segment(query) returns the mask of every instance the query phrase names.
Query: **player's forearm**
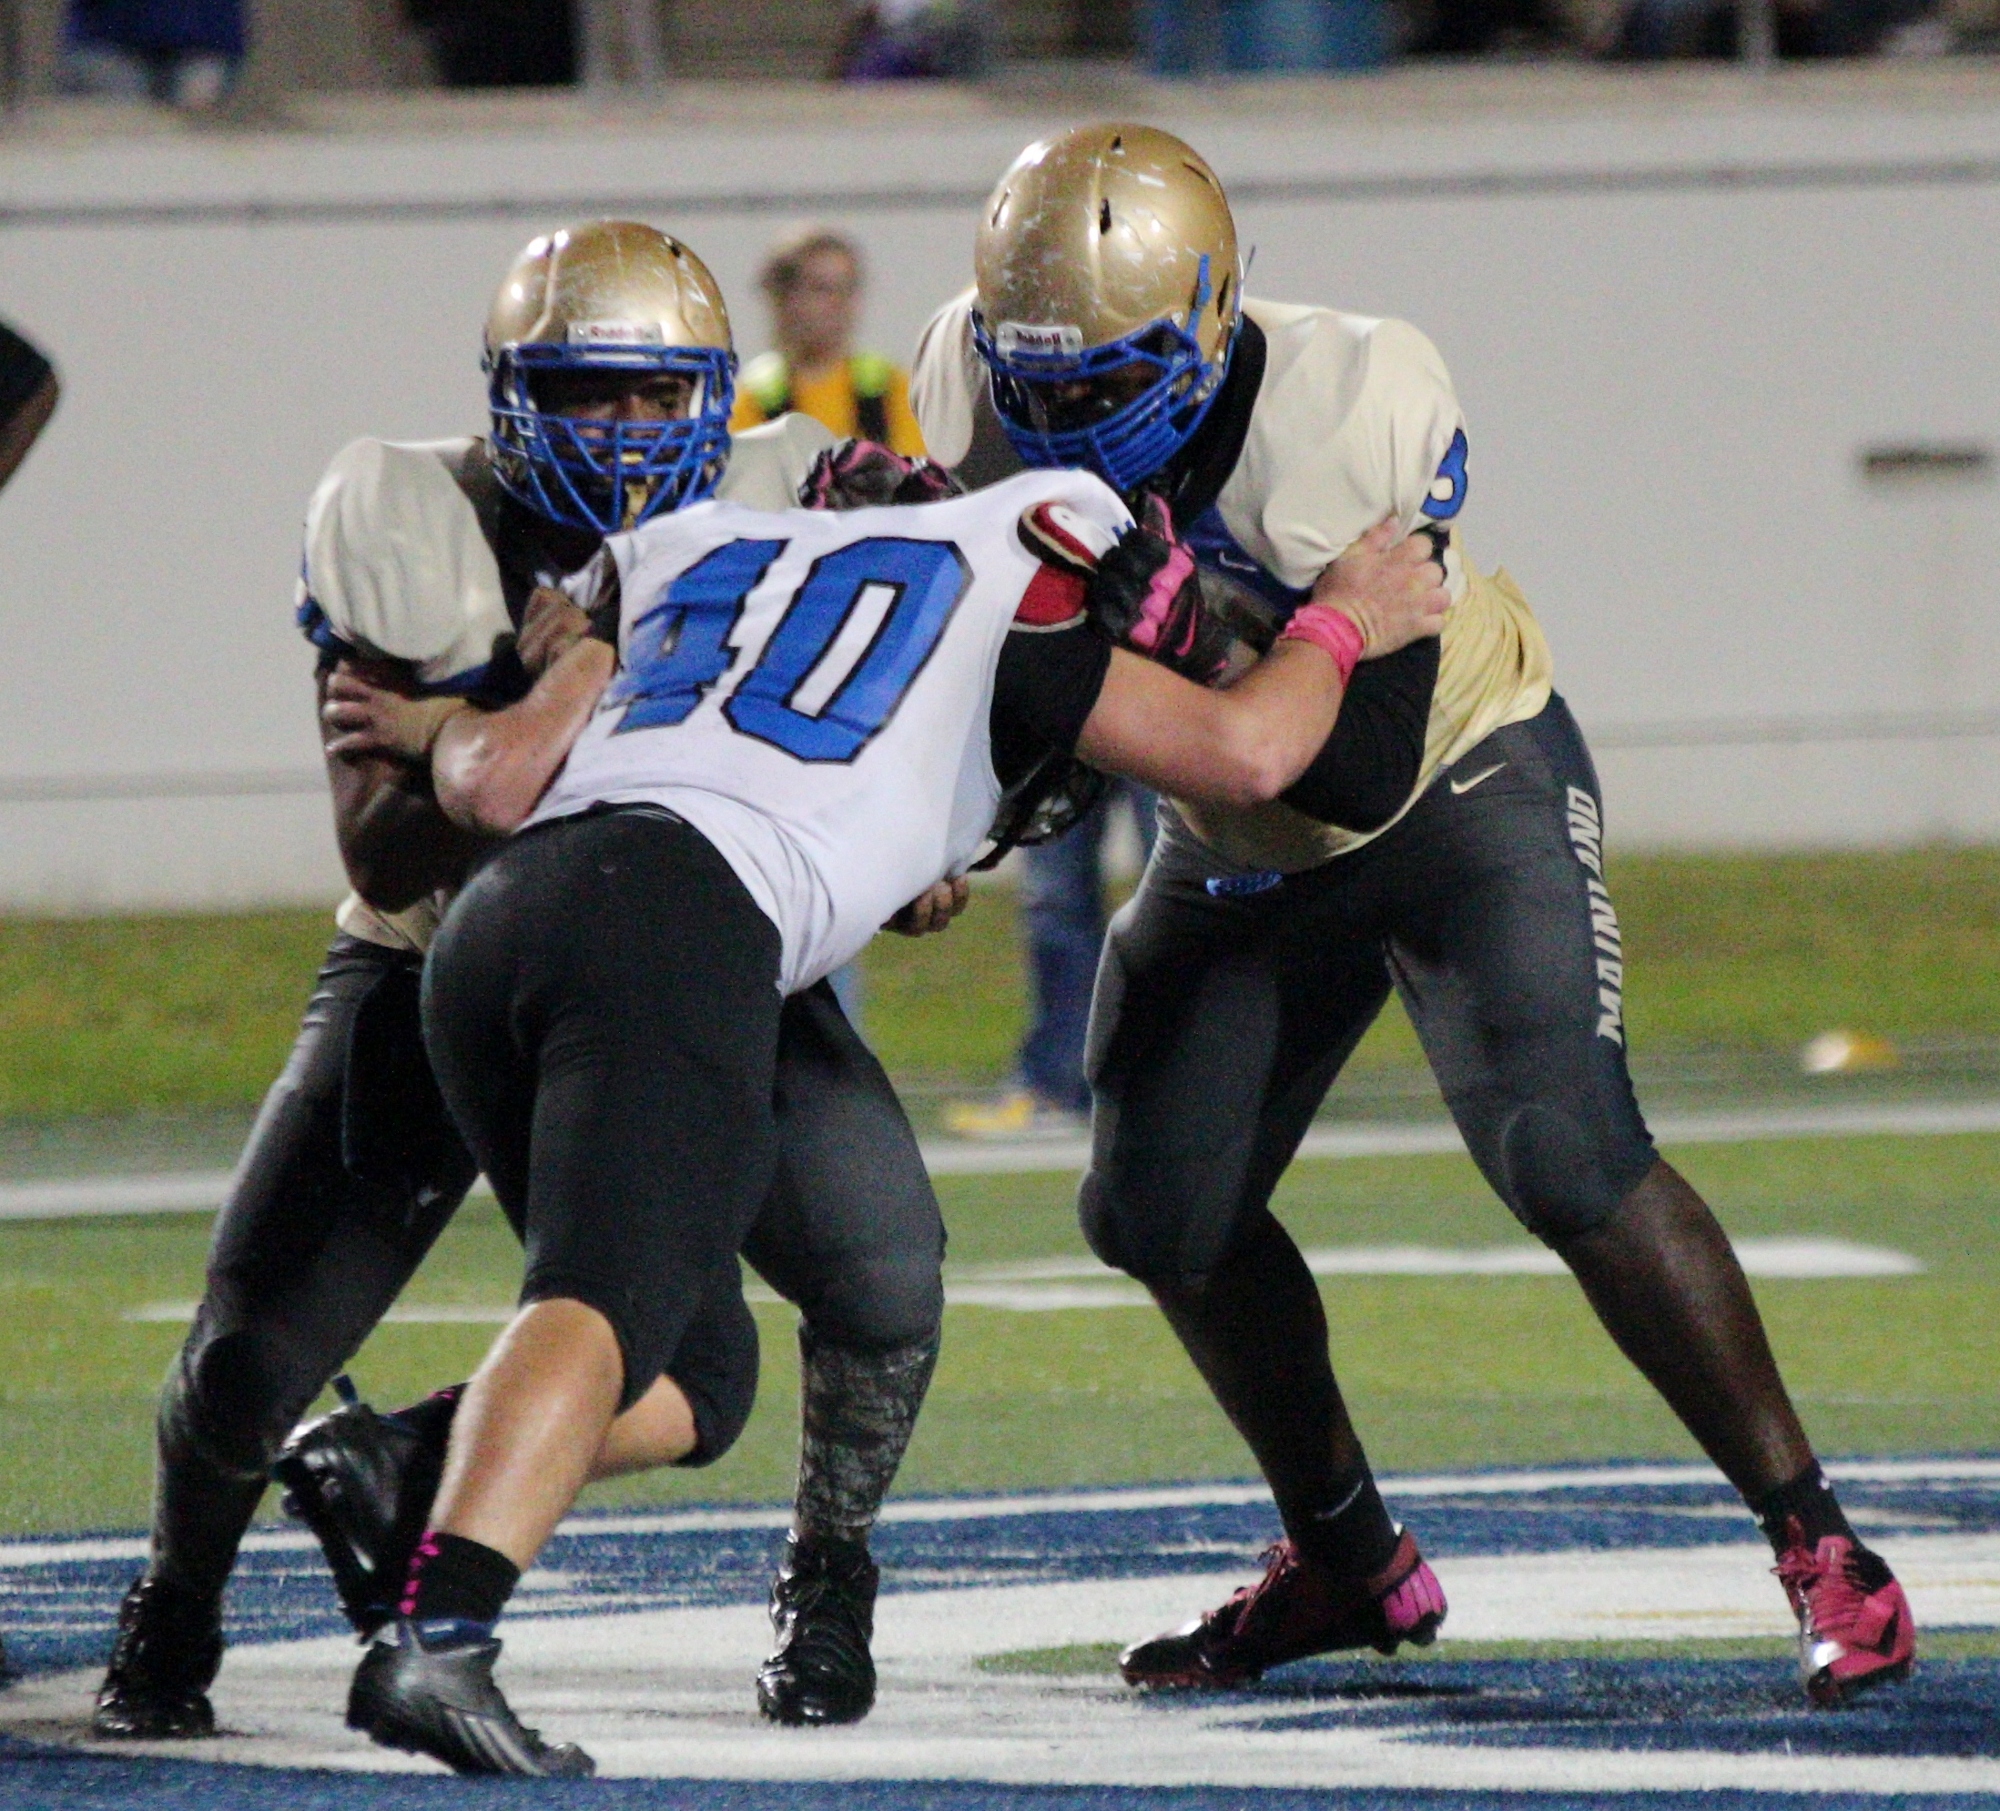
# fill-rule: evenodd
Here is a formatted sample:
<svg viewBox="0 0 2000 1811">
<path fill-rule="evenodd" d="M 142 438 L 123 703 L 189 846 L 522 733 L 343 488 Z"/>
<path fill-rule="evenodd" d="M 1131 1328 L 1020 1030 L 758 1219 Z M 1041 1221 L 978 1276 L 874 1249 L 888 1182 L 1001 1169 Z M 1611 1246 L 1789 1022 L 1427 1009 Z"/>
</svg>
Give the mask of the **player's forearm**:
<svg viewBox="0 0 2000 1811">
<path fill-rule="evenodd" d="M 1097 703 L 1078 741 L 1077 754 L 1088 763 L 1185 799 L 1240 808 L 1273 800 L 1300 777 L 1330 734 L 1339 708 L 1341 686 L 1334 658 L 1313 645 L 1291 641 L 1282 644 L 1228 690 L 1207 690 L 1123 649 L 1115 650 Z"/>
<path fill-rule="evenodd" d="M 335 796 L 335 823 L 341 855 L 351 884 L 367 903 L 386 913 L 404 910 L 437 889 L 457 885 L 484 838 L 457 825 L 443 815 L 424 775 L 404 764 L 382 761 L 353 761 L 335 758 L 328 763 Z"/>
<path fill-rule="evenodd" d="M 1344 696 L 1339 667 L 1331 655 L 1308 642 L 1284 641 L 1232 686 L 1204 692 L 1221 719 L 1217 734 L 1222 753 L 1221 772 L 1228 775 L 1233 795 L 1218 802 L 1252 804 L 1272 801 L 1299 779 L 1331 735 Z"/>
<path fill-rule="evenodd" d="M 432 752 L 432 779 L 444 815 L 463 828 L 489 835 L 509 834 L 528 818 L 590 717 L 615 667 L 615 653 L 606 643 L 593 639 L 576 643 L 553 664 L 524 698 L 503 710 L 490 713 L 467 712 L 450 720 L 440 732 Z"/>
</svg>

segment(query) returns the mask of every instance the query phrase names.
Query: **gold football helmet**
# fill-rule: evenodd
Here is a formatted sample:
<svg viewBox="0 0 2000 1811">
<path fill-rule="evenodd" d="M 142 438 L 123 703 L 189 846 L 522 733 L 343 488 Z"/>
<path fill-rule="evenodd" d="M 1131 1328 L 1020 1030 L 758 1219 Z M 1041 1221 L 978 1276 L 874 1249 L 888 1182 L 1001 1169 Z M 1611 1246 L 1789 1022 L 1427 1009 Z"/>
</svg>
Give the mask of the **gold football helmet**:
<svg viewBox="0 0 2000 1811">
<path fill-rule="evenodd" d="M 735 361 L 729 323 L 719 287 L 703 262 L 683 244 L 652 227 L 628 221 L 592 221 L 531 240 L 502 282 L 489 312 L 485 340 L 496 476 L 512 495 L 545 518 L 606 535 L 709 494 L 728 458 Z M 640 383 L 661 374 L 685 380 L 686 412 L 678 419 L 633 419 L 620 410 L 560 404 L 581 374 Z"/>
<path fill-rule="evenodd" d="M 1234 224 L 1221 184 L 1206 162 L 1181 140 L 1156 128 L 1116 123 L 1078 128 L 1029 146 L 1002 178 L 985 207 L 976 242 L 975 340 L 991 372 L 995 406 L 1018 452 L 1030 466 L 1085 466 L 1127 494 L 1165 465 L 1194 432 L 1220 384 L 1241 316 L 1241 272 Z"/>
</svg>

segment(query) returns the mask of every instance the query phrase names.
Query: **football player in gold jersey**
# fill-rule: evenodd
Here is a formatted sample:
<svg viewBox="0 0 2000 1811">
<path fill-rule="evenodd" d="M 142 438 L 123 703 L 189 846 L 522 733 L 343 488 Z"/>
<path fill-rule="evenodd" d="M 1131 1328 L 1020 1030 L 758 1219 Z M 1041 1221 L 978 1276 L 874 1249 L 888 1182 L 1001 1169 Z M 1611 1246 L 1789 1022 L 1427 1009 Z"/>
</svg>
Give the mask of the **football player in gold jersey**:
<svg viewBox="0 0 2000 1811">
<path fill-rule="evenodd" d="M 1083 465 L 1127 495 L 1161 497 L 1197 558 L 1208 605 L 1252 644 L 1266 644 L 1328 562 L 1386 514 L 1437 544 L 1453 600 L 1443 636 L 1359 668 L 1324 756 L 1279 802 L 1248 809 L 1169 807 L 1140 892 L 1114 923 L 1100 968 L 1091 1040 L 1095 1146 L 1080 1205 L 1093 1250 L 1146 1283 L 1270 1481 L 1287 1534 L 1263 1579 L 1181 1630 L 1128 1649 L 1121 1667 L 1136 1686 L 1228 1685 L 1310 1652 L 1430 1640 L 1445 1611 L 1436 1580 L 1384 1507 L 1329 1365 L 1326 1322 L 1313 1276 L 1268 1201 L 1328 1088 L 1395 985 L 1475 1162 L 1521 1223 L 1564 1257 L 1607 1329 L 1742 1495 L 1771 1540 L 1800 1628 L 1807 1693 L 1825 1703 L 1908 1669 L 1915 1639 L 1901 1588 L 1845 1520 L 1788 1398 L 1739 1263 L 1709 1208 L 1654 1148 L 1627 1074 L 1619 929 L 1604 877 L 1600 788 L 1527 601 L 1504 572 L 1476 567 L 1465 544 L 1469 438 L 1439 353 L 1409 324 L 1245 297 L 1233 221 L 1219 181 L 1194 150 L 1162 131 L 1117 124 L 1081 128 L 1028 147 L 980 214 L 975 285 L 925 329 L 912 394 L 931 454 L 951 466 L 1007 448 L 1029 466 Z M 1420 759 L 1382 727 L 1414 713 L 1426 724 Z"/>
</svg>

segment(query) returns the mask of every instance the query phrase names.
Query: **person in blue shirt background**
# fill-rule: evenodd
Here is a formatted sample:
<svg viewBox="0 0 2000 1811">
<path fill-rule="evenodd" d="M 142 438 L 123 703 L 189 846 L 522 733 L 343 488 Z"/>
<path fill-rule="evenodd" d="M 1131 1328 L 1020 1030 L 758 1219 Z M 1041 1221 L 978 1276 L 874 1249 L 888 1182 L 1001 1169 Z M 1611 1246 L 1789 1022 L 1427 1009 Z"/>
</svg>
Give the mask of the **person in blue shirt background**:
<svg viewBox="0 0 2000 1811">
<path fill-rule="evenodd" d="M 62 84 L 69 92 L 152 101 L 200 110 L 220 104 L 235 84 L 246 56 L 247 38 L 242 0 L 69 0 L 63 35 Z"/>
</svg>

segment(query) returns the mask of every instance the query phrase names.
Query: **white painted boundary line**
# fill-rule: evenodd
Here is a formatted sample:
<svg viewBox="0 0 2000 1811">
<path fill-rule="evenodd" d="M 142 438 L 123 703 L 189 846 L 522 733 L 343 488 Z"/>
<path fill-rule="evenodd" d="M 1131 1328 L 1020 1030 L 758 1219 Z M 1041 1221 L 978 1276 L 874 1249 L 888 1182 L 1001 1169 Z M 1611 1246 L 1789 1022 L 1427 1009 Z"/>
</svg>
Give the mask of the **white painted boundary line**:
<svg viewBox="0 0 2000 1811">
<path fill-rule="evenodd" d="M 890 1502 L 882 1511 L 881 1521 L 918 1523 L 1159 1509 L 1240 1506 L 1270 1502 L 1270 1492 L 1262 1483 L 1206 1483 L 973 1498 L 915 1499 Z M 1533 1495 L 1555 1491 L 1722 1484 L 1721 1475 L 1708 1465 L 1665 1463 L 1381 1477 L 1381 1489 L 1392 1498 Z M 785 1528 L 792 1518 L 789 1505 L 580 1516 L 566 1522 L 563 1532 L 582 1535 L 663 1534 Z M 1878 1461 L 1828 1461 L 1826 1470 L 1839 1481 L 1931 1484 L 2000 1481 L 2000 1458 L 1934 1458 Z M 0 1542 L 0 1572 L 64 1563 L 137 1560 L 147 1557 L 148 1541 L 136 1535 Z M 305 1530 L 259 1529 L 244 1538 L 245 1551 L 310 1551 L 316 1543 Z"/>
<path fill-rule="evenodd" d="M 1745 1142 L 1814 1137 L 1947 1135 L 2000 1132 L 2000 1101 L 1768 1109 L 1760 1111 L 1666 1114 L 1649 1121 L 1656 1140 L 1666 1145 Z M 1090 1157 L 1089 1140 L 1078 1138 L 1038 1142 L 975 1144 L 932 1142 L 923 1147 L 925 1160 L 933 1175 L 1016 1173 L 1084 1169 Z M 1342 1159 L 1454 1154 L 1465 1150 L 1456 1128 L 1448 1124 L 1383 1124 L 1320 1129 L 1308 1133 L 1298 1152 L 1301 1159 Z"/>
<path fill-rule="evenodd" d="M 1016 1312 L 1152 1308 L 1152 1298 L 1140 1285 L 1089 1257 L 945 1268 L 946 1305 Z M 1542 1246 L 1521 1243 L 1473 1249 L 1405 1246 L 1308 1249 L 1301 1254 L 1315 1276 L 1455 1276 L 1560 1277 L 1569 1274 L 1557 1255 Z M 1923 1273 L 1927 1265 L 1909 1254 L 1835 1238 L 1787 1237 L 1742 1239 L 1734 1245 L 1746 1275 L 1759 1278 L 1808 1279 L 1904 1276 Z M 505 1326 L 518 1312 L 513 1301 L 481 1303 L 401 1304 L 385 1313 L 384 1324 Z M 129 1323 L 188 1325 L 199 1307 L 193 1300 L 145 1302 L 122 1312 L 120 1318 Z M 784 1299 L 767 1286 L 752 1282 L 743 1291 L 751 1303 L 776 1305 Z"/>
<path fill-rule="evenodd" d="M 1748 1142 L 1821 1137 L 1958 1135 L 2000 1132 L 2000 1100 L 1661 1115 L 1651 1122 L 1655 1137 L 1665 1145 Z M 0 1185 L 0 1222 L 214 1210 L 227 1194 L 231 1172 L 205 1171 L 146 1175 L 88 1177 Z M 1087 1139 L 987 1144 L 930 1141 L 921 1148 L 932 1175 L 1000 1174 L 1081 1171 L 1090 1159 Z M 1447 1124 L 1386 1124 L 1322 1129 L 1308 1133 L 1298 1155 L 1313 1160 L 1453 1154 L 1465 1149 L 1455 1128 Z"/>
<path fill-rule="evenodd" d="M 0 1221 L 11 1221 L 215 1210 L 226 1196 L 232 1172 L 206 1171 L 147 1175 L 90 1177 L 0 1186 Z"/>
</svg>

